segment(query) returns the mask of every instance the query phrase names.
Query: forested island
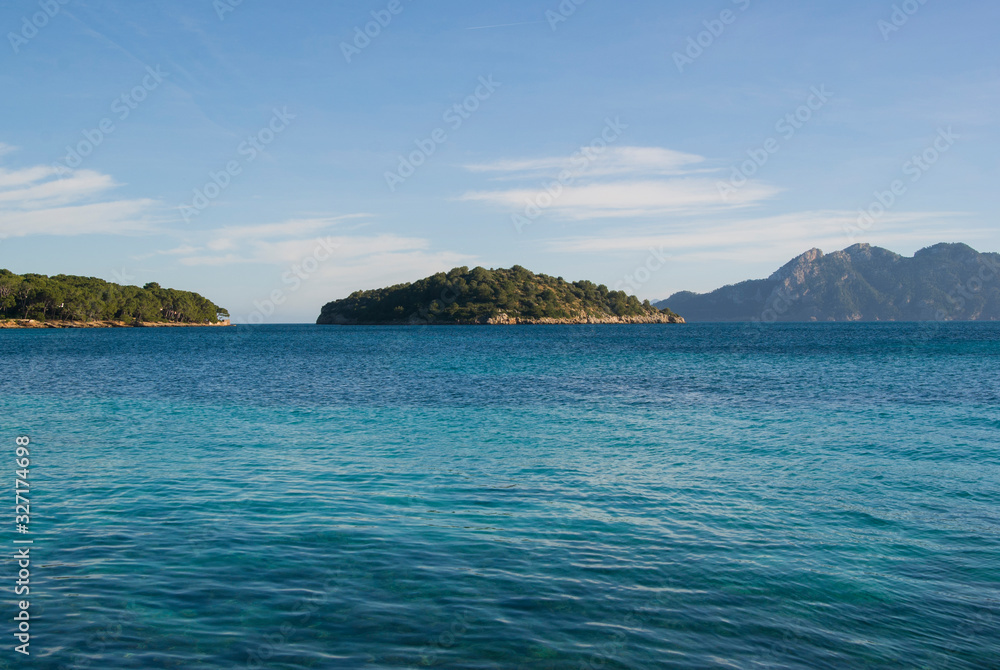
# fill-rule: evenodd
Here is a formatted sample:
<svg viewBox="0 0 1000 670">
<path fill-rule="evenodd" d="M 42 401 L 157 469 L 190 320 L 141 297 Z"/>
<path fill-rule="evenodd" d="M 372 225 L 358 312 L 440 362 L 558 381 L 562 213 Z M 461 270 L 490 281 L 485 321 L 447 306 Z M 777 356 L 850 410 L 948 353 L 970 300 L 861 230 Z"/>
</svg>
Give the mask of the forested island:
<svg viewBox="0 0 1000 670">
<path fill-rule="evenodd" d="M 669 310 L 661 310 L 621 291 L 611 291 L 605 286 L 586 281 L 568 282 L 564 279 L 534 273 L 520 266 L 508 269 L 458 268 L 413 282 L 380 289 L 355 292 L 348 297 L 325 305 L 316 323 L 324 325 L 485 325 L 619 323 L 684 323 L 683 319 Z"/>
<path fill-rule="evenodd" d="M 0 270 L 0 327 L 100 327 L 144 325 L 152 326 L 207 325 L 220 325 L 228 322 L 229 313 L 197 293 L 161 288 L 157 283 L 149 283 L 142 287 L 119 285 L 91 277 L 60 275 L 51 277 L 35 274 L 18 275 L 6 270 Z"/>
</svg>

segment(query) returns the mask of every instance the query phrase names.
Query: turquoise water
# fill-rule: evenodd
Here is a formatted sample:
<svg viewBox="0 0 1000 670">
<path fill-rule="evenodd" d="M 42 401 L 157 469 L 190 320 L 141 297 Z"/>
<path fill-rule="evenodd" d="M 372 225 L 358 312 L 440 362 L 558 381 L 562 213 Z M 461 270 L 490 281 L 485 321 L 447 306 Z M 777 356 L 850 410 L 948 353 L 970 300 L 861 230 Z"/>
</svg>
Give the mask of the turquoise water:
<svg viewBox="0 0 1000 670">
<path fill-rule="evenodd" d="M 8 443 L 12 480 L 15 435 L 32 438 L 32 658 L 27 664 L 7 646 L 0 667 L 79 668 L 459 668 L 463 669 L 772 668 L 997 668 L 1000 651 L 1000 326 L 989 324 L 702 326 L 477 328 L 326 328 L 311 326 L 180 330 L 0 331 L 0 443 Z"/>
</svg>

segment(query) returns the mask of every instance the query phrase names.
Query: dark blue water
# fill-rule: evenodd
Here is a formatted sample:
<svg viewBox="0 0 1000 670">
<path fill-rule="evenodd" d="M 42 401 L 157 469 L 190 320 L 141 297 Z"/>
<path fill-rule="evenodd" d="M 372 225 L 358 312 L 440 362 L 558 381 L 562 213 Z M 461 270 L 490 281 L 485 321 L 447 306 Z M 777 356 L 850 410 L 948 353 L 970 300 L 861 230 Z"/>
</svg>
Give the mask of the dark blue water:
<svg viewBox="0 0 1000 670">
<path fill-rule="evenodd" d="M 191 330 L 0 331 L 0 442 L 13 481 L 15 436 L 32 439 L 32 658 L 25 663 L 8 634 L 0 667 L 79 668 L 434 668 L 486 669 L 751 668 L 998 668 L 1000 652 L 1000 325 L 823 325 L 474 328 L 345 328 L 304 326 Z M 13 562 L 6 561 L 4 618 L 14 617 Z"/>
</svg>

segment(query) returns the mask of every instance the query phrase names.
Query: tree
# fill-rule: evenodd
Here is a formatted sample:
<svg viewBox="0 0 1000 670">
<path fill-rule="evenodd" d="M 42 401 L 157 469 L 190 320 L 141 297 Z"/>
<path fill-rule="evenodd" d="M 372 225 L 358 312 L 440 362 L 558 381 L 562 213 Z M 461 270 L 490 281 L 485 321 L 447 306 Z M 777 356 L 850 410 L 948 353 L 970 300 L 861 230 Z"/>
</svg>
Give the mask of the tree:
<svg viewBox="0 0 1000 670">
<path fill-rule="evenodd" d="M 20 277 L 3 269 L 0 273 L 0 314 L 7 314 L 16 307 L 18 289 L 22 281 Z"/>
<path fill-rule="evenodd" d="M 154 282 L 143 288 L 117 285 L 95 278 L 60 275 L 49 277 L 35 274 L 17 275 L 5 270 L 0 270 L 0 318 L 54 318 L 70 320 L 127 320 L 160 321 L 164 319 L 191 322 L 214 322 L 229 312 L 196 293 L 162 288 Z"/>
</svg>

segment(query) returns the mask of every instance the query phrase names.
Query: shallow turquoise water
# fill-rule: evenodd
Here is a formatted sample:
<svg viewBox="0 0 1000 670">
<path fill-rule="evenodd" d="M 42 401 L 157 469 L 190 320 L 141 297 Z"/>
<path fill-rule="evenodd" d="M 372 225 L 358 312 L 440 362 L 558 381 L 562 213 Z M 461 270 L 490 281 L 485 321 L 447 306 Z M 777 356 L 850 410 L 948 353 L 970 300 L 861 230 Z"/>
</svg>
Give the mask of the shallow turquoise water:
<svg viewBox="0 0 1000 670">
<path fill-rule="evenodd" d="M 996 324 L 705 326 L 483 328 L 327 328 L 307 326 L 188 330 L 0 331 L 0 443 L 8 443 L 12 479 L 15 435 L 32 438 L 32 668 L 499 668 L 997 668 L 1000 648 L 1000 331 Z M 11 668 L 26 665 L 7 648 L 0 656 Z"/>
</svg>

